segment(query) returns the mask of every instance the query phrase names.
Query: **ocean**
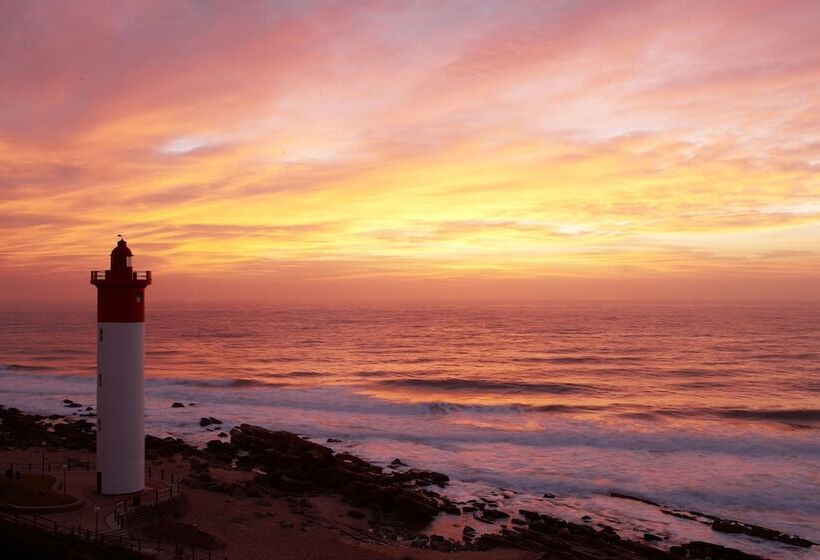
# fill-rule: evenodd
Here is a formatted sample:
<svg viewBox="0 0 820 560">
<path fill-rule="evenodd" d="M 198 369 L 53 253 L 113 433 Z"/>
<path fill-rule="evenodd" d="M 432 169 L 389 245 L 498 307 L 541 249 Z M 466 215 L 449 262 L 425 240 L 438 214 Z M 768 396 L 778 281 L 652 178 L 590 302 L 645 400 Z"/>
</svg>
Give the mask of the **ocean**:
<svg viewBox="0 0 820 560">
<path fill-rule="evenodd" d="M 147 432 L 174 436 L 201 444 L 217 435 L 198 425 L 201 415 L 224 420 L 223 430 L 242 422 L 301 433 L 323 443 L 328 437 L 342 441 L 329 445 L 384 464 L 398 457 L 411 466 L 447 472 L 455 481 L 447 491 L 457 498 L 492 496 L 511 510 L 525 506 L 579 519 L 583 514 L 616 527 L 625 537 L 656 531 L 671 543 L 699 538 L 776 558 L 808 558 L 817 552 L 716 532 L 703 524 L 666 515 L 645 503 L 609 497 L 611 491 L 641 497 L 674 509 L 692 510 L 770 527 L 820 542 L 820 304 L 628 304 L 624 303 L 434 304 L 178 308 L 149 302 L 146 329 Z M 92 407 L 95 403 L 95 318 L 93 303 L 85 307 L 0 311 L 0 403 L 28 411 L 72 413 L 61 404 L 65 397 Z M 195 405 L 171 409 L 174 400 Z"/>
</svg>

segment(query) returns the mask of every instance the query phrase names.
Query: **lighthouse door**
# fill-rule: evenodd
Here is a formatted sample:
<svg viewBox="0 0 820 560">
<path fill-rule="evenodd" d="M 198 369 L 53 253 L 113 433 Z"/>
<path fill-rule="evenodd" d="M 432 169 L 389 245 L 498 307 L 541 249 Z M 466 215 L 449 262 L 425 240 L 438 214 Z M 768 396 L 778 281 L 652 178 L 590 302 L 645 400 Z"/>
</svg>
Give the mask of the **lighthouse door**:
<svg viewBox="0 0 820 560">
<path fill-rule="evenodd" d="M 102 485 L 102 473 L 98 471 L 96 474 L 96 479 L 97 493 L 101 495 Z"/>
</svg>

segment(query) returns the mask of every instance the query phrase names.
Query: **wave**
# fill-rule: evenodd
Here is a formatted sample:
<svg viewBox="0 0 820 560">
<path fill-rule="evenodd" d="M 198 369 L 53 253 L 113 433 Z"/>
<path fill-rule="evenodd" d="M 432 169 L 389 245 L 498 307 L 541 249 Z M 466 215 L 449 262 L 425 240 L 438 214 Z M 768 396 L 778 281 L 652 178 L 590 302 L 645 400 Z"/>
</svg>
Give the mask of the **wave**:
<svg viewBox="0 0 820 560">
<path fill-rule="evenodd" d="M 719 412 L 720 415 L 729 418 L 775 420 L 790 421 L 820 421 L 820 409 L 773 409 L 769 410 L 743 409 L 727 409 Z"/>
<path fill-rule="evenodd" d="M 42 371 L 52 371 L 56 368 L 49 366 L 35 366 L 19 364 L 0 364 L 0 368 L 10 371 L 18 371 L 22 372 L 29 371 L 33 372 Z"/>
<path fill-rule="evenodd" d="M 547 357 L 530 356 L 526 357 L 514 358 L 509 361 L 516 363 L 540 363 L 563 364 L 590 363 L 600 363 L 610 361 L 616 361 L 616 359 L 592 357 L 590 356 L 577 356 L 555 357 Z"/>
<path fill-rule="evenodd" d="M 441 389 L 456 391 L 471 391 L 475 392 L 486 390 L 505 392 L 515 392 L 528 391 L 555 394 L 580 393 L 600 393 L 601 389 L 587 385 L 568 383 L 527 383 L 512 381 L 501 382 L 452 378 L 443 378 L 441 379 L 390 379 L 379 382 L 381 384 L 401 387 Z"/>
</svg>

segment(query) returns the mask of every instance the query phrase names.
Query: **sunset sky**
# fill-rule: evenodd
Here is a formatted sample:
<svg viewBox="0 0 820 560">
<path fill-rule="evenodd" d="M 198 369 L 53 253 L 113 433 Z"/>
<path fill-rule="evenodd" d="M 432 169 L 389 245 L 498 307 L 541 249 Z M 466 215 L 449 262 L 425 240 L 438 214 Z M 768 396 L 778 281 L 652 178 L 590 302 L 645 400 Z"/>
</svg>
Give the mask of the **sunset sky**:
<svg viewBox="0 0 820 560">
<path fill-rule="evenodd" d="M 1 2 L 0 7 L 0 302 L 94 300 L 87 271 L 104 268 L 118 232 L 126 234 L 138 268 L 154 270 L 153 298 L 166 301 L 327 301 L 403 299 L 820 299 L 820 1 L 474 1 L 350 2 Z"/>
</svg>

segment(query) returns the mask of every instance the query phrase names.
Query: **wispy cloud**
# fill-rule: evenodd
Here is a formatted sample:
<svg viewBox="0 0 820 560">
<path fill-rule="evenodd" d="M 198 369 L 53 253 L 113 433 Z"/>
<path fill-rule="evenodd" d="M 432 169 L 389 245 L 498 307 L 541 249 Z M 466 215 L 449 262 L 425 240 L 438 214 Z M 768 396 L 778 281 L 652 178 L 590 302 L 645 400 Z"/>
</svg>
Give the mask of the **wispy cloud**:
<svg viewBox="0 0 820 560">
<path fill-rule="evenodd" d="M 671 2 L 450 2 L 432 8 L 424 3 L 246 2 L 240 7 L 217 3 L 6 3 L 0 9 L 0 264 L 14 271 L 39 271 L 44 258 L 62 275 L 98 265 L 114 234 L 125 230 L 146 266 L 160 266 L 164 275 L 210 275 L 235 267 L 232 280 L 282 273 L 295 284 L 381 277 L 410 283 L 417 294 L 433 279 L 488 282 L 550 276 L 638 280 L 648 276 L 767 275 L 813 278 L 820 262 L 820 107 L 819 4 L 815 2 Z"/>
</svg>

